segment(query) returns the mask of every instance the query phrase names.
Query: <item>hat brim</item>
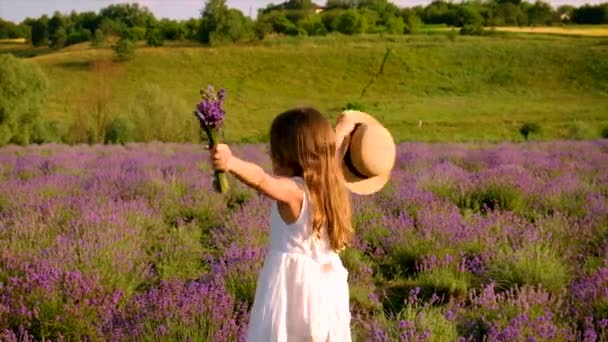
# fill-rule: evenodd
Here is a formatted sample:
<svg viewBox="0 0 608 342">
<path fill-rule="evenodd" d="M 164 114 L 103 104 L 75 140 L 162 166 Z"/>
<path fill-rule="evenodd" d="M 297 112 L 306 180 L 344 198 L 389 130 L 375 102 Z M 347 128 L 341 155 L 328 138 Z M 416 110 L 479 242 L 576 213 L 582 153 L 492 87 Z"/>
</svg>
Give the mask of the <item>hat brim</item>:
<svg viewBox="0 0 608 342">
<path fill-rule="evenodd" d="M 368 178 L 361 178 L 350 172 L 344 162 L 340 163 L 342 168 L 346 186 L 351 192 L 361 195 L 369 195 L 380 191 L 388 182 L 391 176 L 390 173 Z M 358 111 L 349 110 L 342 112 L 352 121 L 356 124 L 382 125 L 377 119 L 366 113 Z"/>
</svg>

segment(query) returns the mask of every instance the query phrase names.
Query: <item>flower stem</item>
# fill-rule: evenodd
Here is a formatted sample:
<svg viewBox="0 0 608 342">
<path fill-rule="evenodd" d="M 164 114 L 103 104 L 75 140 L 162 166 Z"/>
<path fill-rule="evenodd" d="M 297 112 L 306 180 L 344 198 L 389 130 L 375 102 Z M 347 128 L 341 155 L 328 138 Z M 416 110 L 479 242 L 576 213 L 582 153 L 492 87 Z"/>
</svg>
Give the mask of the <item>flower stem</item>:
<svg viewBox="0 0 608 342">
<path fill-rule="evenodd" d="M 223 171 L 219 171 L 215 170 L 214 173 L 214 177 L 213 184 L 216 191 L 223 194 L 229 190 L 229 184 L 226 173 Z M 203 125 L 209 139 L 209 147 L 214 148 L 217 144 L 221 143 L 219 136 L 219 130 L 211 129 L 205 125 Z"/>
</svg>

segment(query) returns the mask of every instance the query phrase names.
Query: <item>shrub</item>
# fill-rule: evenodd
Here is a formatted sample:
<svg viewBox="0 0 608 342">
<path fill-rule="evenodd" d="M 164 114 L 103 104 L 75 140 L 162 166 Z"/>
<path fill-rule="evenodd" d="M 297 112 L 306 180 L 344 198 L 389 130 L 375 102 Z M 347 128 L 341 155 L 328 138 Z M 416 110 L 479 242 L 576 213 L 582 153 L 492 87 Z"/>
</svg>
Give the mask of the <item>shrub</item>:
<svg viewBox="0 0 608 342">
<path fill-rule="evenodd" d="M 423 23 L 419 16 L 415 15 L 410 15 L 405 22 L 404 29 L 403 33 L 408 34 L 413 34 L 418 32 Z"/>
<path fill-rule="evenodd" d="M 341 33 L 351 35 L 353 34 L 365 32 L 366 26 L 365 19 L 360 15 L 358 11 L 354 10 L 349 10 L 342 13 L 335 18 L 332 24 L 334 29 L 335 30 Z"/>
<path fill-rule="evenodd" d="M 608 126 L 604 127 L 601 131 L 601 137 L 604 138 L 608 139 Z"/>
<path fill-rule="evenodd" d="M 567 138 L 574 140 L 581 140 L 593 138 L 594 134 L 593 130 L 585 123 L 581 121 L 576 121 L 568 126 L 567 131 Z"/>
<path fill-rule="evenodd" d="M 524 137 L 525 141 L 529 139 L 530 135 L 540 135 L 542 132 L 541 126 L 537 123 L 527 122 L 522 125 L 519 130 L 520 134 Z"/>
<path fill-rule="evenodd" d="M 146 34 L 146 40 L 148 45 L 156 47 L 161 46 L 164 44 L 164 36 L 162 30 L 159 28 L 152 28 L 154 29 L 149 29 Z"/>
<path fill-rule="evenodd" d="M 91 37 L 92 43 L 92 45 L 97 47 L 102 46 L 105 40 L 105 37 L 103 31 L 100 29 L 96 29 L 94 34 L 92 38 Z"/>
<path fill-rule="evenodd" d="M 134 57 L 135 51 L 135 44 L 130 40 L 125 38 L 121 38 L 113 47 L 117 60 L 122 61 L 130 60 Z"/>
<path fill-rule="evenodd" d="M 133 137 L 135 128 L 132 122 L 125 118 L 118 117 L 111 121 L 111 122 L 108 128 L 107 128 L 104 140 L 105 143 L 118 144 L 122 144 L 133 141 Z"/>
<path fill-rule="evenodd" d="M 361 103 L 357 102 L 349 102 L 341 109 L 344 110 L 352 110 L 365 111 L 365 105 Z"/>
<path fill-rule="evenodd" d="M 62 132 L 61 127 L 59 123 L 55 121 L 47 121 L 39 120 L 34 123 L 31 139 L 31 142 L 36 144 L 51 143 L 58 143 L 62 142 Z"/>
<path fill-rule="evenodd" d="M 468 24 L 463 26 L 460 30 L 460 34 L 463 35 L 482 35 L 484 34 L 484 30 L 482 25 L 472 25 Z"/>
<path fill-rule="evenodd" d="M 515 249 L 510 246 L 499 248 L 496 255 L 487 265 L 487 273 L 490 278 L 495 281 L 500 288 L 507 289 L 525 285 L 534 286 L 541 285 L 546 289 L 554 293 L 559 293 L 567 286 L 569 278 L 569 270 L 565 262 L 560 257 L 555 249 L 547 245 L 541 244 L 526 243 L 522 247 Z"/>
<path fill-rule="evenodd" d="M 168 94 L 155 84 L 144 84 L 138 90 L 131 104 L 132 122 L 137 122 L 137 128 L 133 133 L 136 141 L 160 141 L 167 142 L 171 141 L 175 142 L 192 141 L 195 134 L 200 133 L 193 115 L 189 115 L 188 107 L 181 98 L 175 97 Z"/>
<path fill-rule="evenodd" d="M 141 41 L 145 39 L 146 37 L 146 28 L 142 27 L 131 27 L 126 34 L 126 38 L 133 41 Z"/>
<path fill-rule="evenodd" d="M 9 143 L 13 143 L 26 145 L 32 142 L 33 127 L 37 121 L 45 98 L 48 85 L 47 78 L 38 65 L 29 61 L 20 59 L 10 54 L 0 55 L 0 97 L 0 146 Z"/>
<path fill-rule="evenodd" d="M 298 26 L 304 29 L 309 35 L 314 36 L 323 36 L 327 34 L 327 31 L 322 21 L 320 16 L 316 15 L 312 15 L 305 18 L 298 23 Z"/>
<path fill-rule="evenodd" d="M 495 210 L 499 209 L 509 211 L 517 211 L 521 209 L 523 204 L 523 196 L 516 188 L 509 184 L 500 184 L 492 182 L 491 183 L 478 187 L 462 197 L 457 198 L 458 202 L 457 204 L 460 209 L 470 209 L 478 211 L 491 210 Z"/>
</svg>

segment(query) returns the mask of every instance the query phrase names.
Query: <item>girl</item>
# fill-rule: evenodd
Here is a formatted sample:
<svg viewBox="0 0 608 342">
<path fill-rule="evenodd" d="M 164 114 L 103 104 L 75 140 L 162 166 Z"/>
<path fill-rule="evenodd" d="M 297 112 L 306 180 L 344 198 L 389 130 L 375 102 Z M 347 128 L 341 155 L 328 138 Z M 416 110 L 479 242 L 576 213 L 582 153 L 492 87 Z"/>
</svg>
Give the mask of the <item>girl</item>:
<svg viewBox="0 0 608 342">
<path fill-rule="evenodd" d="M 342 121 L 340 134 L 334 134 L 331 125 L 317 110 L 310 108 L 301 108 L 288 111 L 277 116 L 272 123 L 270 135 L 270 152 L 272 161 L 273 175 L 266 174 L 261 167 L 235 157 L 226 145 L 218 145 L 210 152 L 214 169 L 229 172 L 245 184 L 275 200 L 271 209 L 271 229 L 269 250 L 258 280 L 254 302 L 250 316 L 247 338 L 248 342 L 274 342 L 327 341 L 336 342 L 351 341 L 350 325 L 349 294 L 346 270 L 343 266 L 337 252 L 345 247 L 352 235 L 350 203 L 337 155 L 341 155 L 340 146 L 351 125 Z"/>
</svg>

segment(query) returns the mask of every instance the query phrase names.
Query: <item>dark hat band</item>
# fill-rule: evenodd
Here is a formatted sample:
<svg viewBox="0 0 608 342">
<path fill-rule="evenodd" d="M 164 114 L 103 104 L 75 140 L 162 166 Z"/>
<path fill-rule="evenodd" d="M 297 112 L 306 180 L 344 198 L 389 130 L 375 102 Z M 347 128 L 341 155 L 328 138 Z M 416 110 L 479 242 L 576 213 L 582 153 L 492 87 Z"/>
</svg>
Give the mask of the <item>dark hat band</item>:
<svg viewBox="0 0 608 342">
<path fill-rule="evenodd" d="M 351 152 L 351 146 L 350 141 L 352 141 L 352 137 L 354 133 L 362 124 L 358 122 L 353 130 L 350 135 L 351 139 L 349 142 L 349 145 L 344 157 L 343 161 L 349 172 L 353 174 L 355 176 L 359 178 L 366 179 L 370 178 L 370 176 L 368 176 L 360 172 L 354 165 L 352 161 Z"/>
</svg>

